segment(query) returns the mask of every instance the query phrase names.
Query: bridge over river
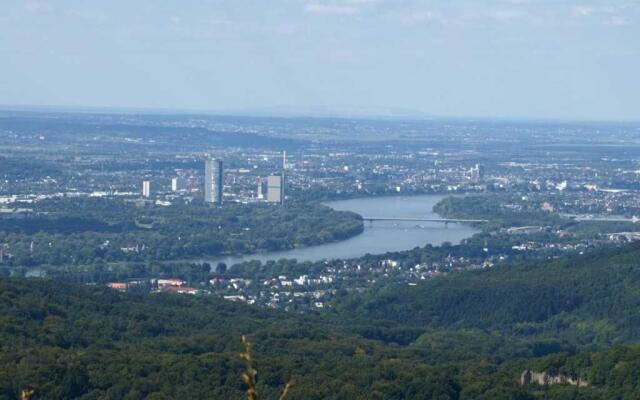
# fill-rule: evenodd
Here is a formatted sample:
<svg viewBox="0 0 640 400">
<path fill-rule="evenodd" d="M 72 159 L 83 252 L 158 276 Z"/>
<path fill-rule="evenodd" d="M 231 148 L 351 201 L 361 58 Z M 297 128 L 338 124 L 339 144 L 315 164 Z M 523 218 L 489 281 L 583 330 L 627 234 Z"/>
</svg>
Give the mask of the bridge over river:
<svg viewBox="0 0 640 400">
<path fill-rule="evenodd" d="M 490 220 L 480 219 L 457 219 L 435 218 L 418 218 L 396 217 L 377 217 L 363 216 L 362 219 L 371 223 L 375 221 L 387 221 L 410 222 L 427 222 L 444 223 L 445 225 L 449 223 L 488 223 Z"/>
</svg>

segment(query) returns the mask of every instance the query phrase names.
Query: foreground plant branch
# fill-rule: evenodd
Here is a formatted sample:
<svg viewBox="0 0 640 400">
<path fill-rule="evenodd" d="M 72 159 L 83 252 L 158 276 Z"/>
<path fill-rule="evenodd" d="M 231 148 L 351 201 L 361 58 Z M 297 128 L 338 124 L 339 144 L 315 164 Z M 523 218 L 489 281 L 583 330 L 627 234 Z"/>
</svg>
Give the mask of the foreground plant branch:
<svg viewBox="0 0 640 400">
<path fill-rule="evenodd" d="M 245 365 L 245 370 L 241 375 L 243 381 L 248 387 L 246 392 L 248 400 L 259 400 L 256 384 L 256 379 L 257 371 L 252 364 L 251 351 L 252 345 L 247 336 L 243 335 L 241 338 L 243 343 L 244 351 L 240 353 L 240 357 L 243 361 Z M 293 381 L 289 381 L 284 388 L 278 400 L 284 400 L 288 395 L 292 389 L 294 384 Z"/>
</svg>

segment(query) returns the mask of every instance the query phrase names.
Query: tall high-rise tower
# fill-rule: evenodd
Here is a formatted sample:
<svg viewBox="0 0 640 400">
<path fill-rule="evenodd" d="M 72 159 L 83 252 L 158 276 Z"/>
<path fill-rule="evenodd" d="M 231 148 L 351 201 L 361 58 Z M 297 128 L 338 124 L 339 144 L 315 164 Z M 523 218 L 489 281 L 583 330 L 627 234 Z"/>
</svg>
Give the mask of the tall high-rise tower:
<svg viewBox="0 0 640 400">
<path fill-rule="evenodd" d="M 209 159 L 205 161 L 205 202 L 211 203 L 222 204 L 223 192 L 223 164 L 221 160 L 213 159 Z"/>
<path fill-rule="evenodd" d="M 145 180 L 144 182 L 143 180 L 142 196 L 147 198 L 150 197 L 151 191 L 151 182 L 147 180 Z"/>
<path fill-rule="evenodd" d="M 280 193 L 280 204 L 284 204 L 285 200 L 286 177 L 287 162 L 286 157 L 286 151 L 283 151 L 283 161 L 281 178 Z"/>
</svg>

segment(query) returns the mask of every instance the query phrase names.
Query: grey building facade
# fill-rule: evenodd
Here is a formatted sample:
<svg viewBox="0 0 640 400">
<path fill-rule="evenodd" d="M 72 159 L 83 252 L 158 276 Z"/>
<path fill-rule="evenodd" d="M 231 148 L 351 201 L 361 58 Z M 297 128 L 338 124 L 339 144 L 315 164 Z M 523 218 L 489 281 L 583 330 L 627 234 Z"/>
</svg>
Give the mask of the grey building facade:
<svg viewBox="0 0 640 400">
<path fill-rule="evenodd" d="M 282 204 L 284 201 L 284 192 L 283 181 L 282 176 L 278 175 L 267 176 L 267 201 L 269 202 Z"/>
<path fill-rule="evenodd" d="M 205 161 L 205 202 L 209 203 L 222 204 L 223 196 L 223 161 L 216 159 L 209 159 Z"/>
</svg>

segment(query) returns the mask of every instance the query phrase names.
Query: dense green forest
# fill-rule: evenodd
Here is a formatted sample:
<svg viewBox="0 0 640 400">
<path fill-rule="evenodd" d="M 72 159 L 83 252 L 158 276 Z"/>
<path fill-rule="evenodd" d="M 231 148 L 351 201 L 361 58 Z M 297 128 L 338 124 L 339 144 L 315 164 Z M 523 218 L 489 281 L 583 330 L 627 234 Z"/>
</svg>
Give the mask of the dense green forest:
<svg viewBox="0 0 640 400">
<path fill-rule="evenodd" d="M 516 201 L 517 196 L 512 194 L 498 196 L 483 196 L 473 195 L 461 197 L 447 197 L 434 206 L 434 211 L 443 217 L 448 218 L 485 219 L 490 221 L 489 223 L 480 225 L 484 230 L 489 231 L 502 227 L 523 226 L 535 224 L 546 225 L 566 225 L 568 221 L 563 219 L 556 215 L 542 210 L 538 208 L 519 209 L 517 212 L 512 209 L 501 206 L 501 201 L 509 200 Z"/>
<path fill-rule="evenodd" d="M 547 261 L 528 261 L 483 270 L 454 273 L 446 277 L 435 278 L 413 287 L 392 286 L 385 289 L 346 296 L 338 305 L 340 312 L 355 320 L 381 320 L 396 325 L 438 329 L 479 329 L 512 337 L 541 339 L 552 350 L 574 348 L 594 349 L 613 344 L 640 340 L 640 246 L 633 244 L 624 249 L 608 249 Z"/>
<path fill-rule="evenodd" d="M 340 240 L 362 233 L 363 225 L 360 217 L 355 213 L 338 211 L 317 203 L 311 204 L 294 203 L 281 207 L 264 204 L 226 204 L 222 207 L 211 207 L 195 200 L 190 203 L 176 202 L 170 206 L 137 207 L 134 203 L 120 200 L 93 198 L 66 198 L 43 201 L 35 204 L 34 212 L 26 215 L 9 215 L 0 217 L 0 245 L 4 246 L 6 263 L 17 266 L 93 264 L 97 262 L 166 260 L 225 254 L 238 254 L 282 250 Z"/>
<path fill-rule="evenodd" d="M 97 399 L 194 399 L 243 399 L 240 335 L 247 333 L 255 344 L 254 355 L 258 376 L 258 390 L 273 398 L 289 379 L 297 381 L 290 399 L 637 399 L 640 394 L 640 349 L 638 345 L 640 298 L 640 245 L 631 245 L 625 248 L 554 260 L 501 267 L 432 279 L 413 287 L 399 286 L 338 297 L 331 312 L 299 315 L 255 308 L 203 296 L 121 293 L 100 287 L 65 284 L 46 280 L 2 279 L 0 285 L 0 399 L 16 399 L 21 388 L 34 388 L 34 399 L 68 398 Z M 586 380 L 590 386 L 519 384 L 519 376 L 525 369 Z"/>
<path fill-rule="evenodd" d="M 3 315 L 0 325 L 1 350 L 0 359 L 0 398 L 15 399 L 20 389 L 35 388 L 35 399 L 68 398 L 99 399 L 186 399 L 242 399 L 244 387 L 239 377 L 243 367 L 238 357 L 241 333 L 249 334 L 256 345 L 254 354 L 260 393 L 273 397 L 287 380 L 294 379 L 296 383 L 291 399 L 319 399 L 332 398 L 351 399 L 422 397 L 440 393 L 448 399 L 460 392 L 453 368 L 440 369 L 403 354 L 400 348 L 347 335 L 325 325 L 322 320 L 263 310 L 209 298 L 185 296 L 124 294 L 103 288 L 53 284 L 44 281 L 0 280 L 0 307 Z"/>
</svg>

